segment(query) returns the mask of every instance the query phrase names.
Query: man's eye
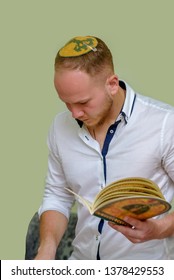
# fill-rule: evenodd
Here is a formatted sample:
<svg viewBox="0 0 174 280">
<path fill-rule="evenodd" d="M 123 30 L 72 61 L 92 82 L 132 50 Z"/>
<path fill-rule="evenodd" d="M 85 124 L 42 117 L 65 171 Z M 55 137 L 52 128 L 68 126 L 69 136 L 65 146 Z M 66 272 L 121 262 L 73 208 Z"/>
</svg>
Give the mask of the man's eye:
<svg viewBox="0 0 174 280">
<path fill-rule="evenodd" d="M 79 103 L 82 105 L 84 105 L 88 103 L 88 101 L 87 101 Z"/>
</svg>

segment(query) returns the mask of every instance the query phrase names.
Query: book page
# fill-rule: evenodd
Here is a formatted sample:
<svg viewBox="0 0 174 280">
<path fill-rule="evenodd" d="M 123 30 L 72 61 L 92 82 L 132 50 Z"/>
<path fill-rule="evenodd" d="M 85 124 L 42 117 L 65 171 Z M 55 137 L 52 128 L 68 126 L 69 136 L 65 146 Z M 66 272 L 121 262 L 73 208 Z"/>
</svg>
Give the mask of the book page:
<svg viewBox="0 0 174 280">
<path fill-rule="evenodd" d="M 91 214 L 93 214 L 93 206 L 91 202 L 90 202 L 86 199 L 85 199 L 81 196 L 76 193 L 70 189 L 68 188 L 64 188 L 73 194 L 81 201 L 84 206 L 86 206 L 90 213 Z"/>
</svg>

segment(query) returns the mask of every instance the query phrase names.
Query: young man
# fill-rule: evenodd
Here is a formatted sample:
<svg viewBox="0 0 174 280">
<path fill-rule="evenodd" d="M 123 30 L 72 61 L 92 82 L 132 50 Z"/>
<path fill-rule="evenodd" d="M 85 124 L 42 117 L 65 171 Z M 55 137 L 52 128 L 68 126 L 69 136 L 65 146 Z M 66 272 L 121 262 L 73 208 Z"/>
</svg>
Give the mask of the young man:
<svg viewBox="0 0 174 280">
<path fill-rule="evenodd" d="M 59 50 L 55 60 L 55 70 L 54 83 L 59 98 L 66 104 L 68 111 L 57 115 L 54 120 L 49 132 L 48 141 L 49 153 L 47 178 L 43 202 L 39 210 L 40 218 L 40 245 L 36 259 L 54 259 L 57 247 L 66 229 L 71 208 L 75 197 L 64 188 L 70 188 L 92 202 L 99 191 L 111 182 L 127 177 L 143 177 L 153 180 L 160 188 L 166 199 L 170 203 L 174 196 L 174 108 L 162 103 L 136 93 L 126 82 L 120 81 L 114 71 L 112 56 L 110 51 L 106 45 L 101 39 L 90 36 L 84 37 L 75 37 Z M 88 210 L 78 201 L 76 235 L 73 242 L 74 250 L 70 259 L 169 259 L 167 244 L 167 238 L 174 235 L 174 212 L 143 221 L 128 217 L 124 218 L 133 228 L 117 225 L 89 214 Z"/>
</svg>

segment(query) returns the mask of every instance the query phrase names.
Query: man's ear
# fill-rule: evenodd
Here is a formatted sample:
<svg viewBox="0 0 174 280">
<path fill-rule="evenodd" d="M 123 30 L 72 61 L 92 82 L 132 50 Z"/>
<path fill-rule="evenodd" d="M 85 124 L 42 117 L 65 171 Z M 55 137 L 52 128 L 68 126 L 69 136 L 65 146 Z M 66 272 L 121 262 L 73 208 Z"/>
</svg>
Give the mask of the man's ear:
<svg viewBox="0 0 174 280">
<path fill-rule="evenodd" d="M 106 88 L 108 92 L 108 94 L 109 92 L 111 96 L 113 96 L 118 92 L 119 86 L 119 80 L 117 75 L 111 75 L 111 76 L 107 78 L 106 83 Z"/>
</svg>

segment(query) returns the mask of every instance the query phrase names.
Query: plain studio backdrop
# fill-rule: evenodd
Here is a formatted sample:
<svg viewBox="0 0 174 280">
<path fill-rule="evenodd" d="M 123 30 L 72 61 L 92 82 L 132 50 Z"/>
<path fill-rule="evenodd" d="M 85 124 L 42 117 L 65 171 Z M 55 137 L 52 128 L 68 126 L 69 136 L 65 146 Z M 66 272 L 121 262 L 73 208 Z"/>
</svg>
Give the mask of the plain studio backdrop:
<svg viewBox="0 0 174 280">
<path fill-rule="evenodd" d="M 58 49 L 70 38 L 79 35 L 91 35 L 98 36 L 106 42 L 113 53 L 116 72 L 120 78 L 124 79 L 137 91 L 141 93 L 174 105 L 173 85 L 172 87 L 174 58 L 173 54 L 174 46 L 173 32 L 174 20 L 173 12 L 174 8 L 174 2 L 169 0 L 164 1 L 154 0 L 141 1 L 137 0 L 110 0 L 106 1 L 92 0 L 61 1 L 57 0 L 46 1 L 40 0 L 15 0 L 0 0 L 0 73 L 1 80 L 0 84 L 1 106 L 0 111 L 1 133 L 0 156 L 1 171 L 0 220 L 1 225 L 0 236 L 0 259 L 24 259 L 25 249 L 25 237 L 29 221 L 40 205 L 44 188 L 44 183 L 47 167 L 47 151 L 46 140 L 49 127 L 54 116 L 66 107 L 58 100 L 53 84 L 53 70 L 54 59 Z"/>
</svg>

